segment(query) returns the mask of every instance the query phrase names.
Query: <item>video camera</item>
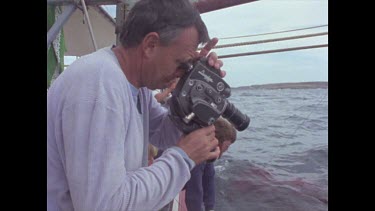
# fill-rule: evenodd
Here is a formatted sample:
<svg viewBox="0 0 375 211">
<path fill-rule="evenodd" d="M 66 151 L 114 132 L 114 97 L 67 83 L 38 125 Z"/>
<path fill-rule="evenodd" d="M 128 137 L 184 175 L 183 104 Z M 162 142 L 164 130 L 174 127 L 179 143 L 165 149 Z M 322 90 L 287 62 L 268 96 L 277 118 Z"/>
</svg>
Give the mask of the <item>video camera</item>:
<svg viewBox="0 0 375 211">
<path fill-rule="evenodd" d="M 231 88 L 221 77 L 218 70 L 214 69 L 214 67 L 209 66 L 206 58 L 201 58 L 192 65 L 180 79 L 172 93 L 172 96 L 168 102 L 170 109 L 169 115 L 172 120 L 180 130 L 187 134 L 199 128 L 211 125 L 221 116 L 227 119 L 239 131 L 243 131 L 249 126 L 250 118 L 246 115 L 242 113 L 226 99 L 231 95 Z"/>
</svg>

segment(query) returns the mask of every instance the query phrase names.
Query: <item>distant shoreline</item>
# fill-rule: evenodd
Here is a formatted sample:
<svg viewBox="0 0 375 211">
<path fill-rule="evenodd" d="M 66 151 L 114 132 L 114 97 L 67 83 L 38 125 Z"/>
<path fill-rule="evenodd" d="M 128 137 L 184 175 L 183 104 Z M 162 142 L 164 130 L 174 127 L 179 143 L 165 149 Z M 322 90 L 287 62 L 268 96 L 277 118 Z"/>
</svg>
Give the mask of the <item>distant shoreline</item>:
<svg viewBox="0 0 375 211">
<path fill-rule="evenodd" d="M 256 85 L 246 86 L 236 87 L 232 87 L 232 89 L 315 89 L 319 88 L 324 89 L 328 89 L 328 82 L 320 81 L 318 82 L 306 82 L 286 83 L 278 83 L 266 84 Z"/>
</svg>

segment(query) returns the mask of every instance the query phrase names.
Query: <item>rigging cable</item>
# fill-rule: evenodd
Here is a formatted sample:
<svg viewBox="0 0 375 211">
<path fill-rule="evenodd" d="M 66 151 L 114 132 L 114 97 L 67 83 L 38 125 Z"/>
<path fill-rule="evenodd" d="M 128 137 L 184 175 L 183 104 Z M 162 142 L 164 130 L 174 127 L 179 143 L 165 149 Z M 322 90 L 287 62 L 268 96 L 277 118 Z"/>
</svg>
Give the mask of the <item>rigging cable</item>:
<svg viewBox="0 0 375 211">
<path fill-rule="evenodd" d="M 295 39 L 305 38 L 309 37 L 318 36 L 328 35 L 328 32 L 324 32 L 320 33 L 308 34 L 303 35 L 287 37 L 278 38 L 272 39 L 260 40 L 254 41 L 244 42 L 229 44 L 218 45 L 214 47 L 213 48 L 213 49 L 230 47 L 234 47 L 248 45 L 260 44 L 264 43 L 280 41 Z"/>
<path fill-rule="evenodd" d="M 281 52 L 290 51 L 307 49 L 314 48 L 328 47 L 328 44 L 323 44 L 319 45 L 315 45 L 298 47 L 288 48 L 279 49 L 271 50 L 260 51 L 243 53 L 234 54 L 222 55 L 223 56 L 218 55 L 219 60 L 220 59 L 234 57 L 247 56 L 252 55 L 263 54 Z"/>
<path fill-rule="evenodd" d="M 228 39 L 240 38 L 247 37 L 251 37 L 264 35 L 275 34 L 288 32 L 304 30 L 309 29 L 323 27 L 328 26 L 328 24 L 324 25 L 322 25 L 310 27 L 295 29 L 291 30 L 287 30 L 274 32 L 265 33 L 249 35 L 238 36 L 230 37 L 219 38 L 219 40 Z"/>
</svg>

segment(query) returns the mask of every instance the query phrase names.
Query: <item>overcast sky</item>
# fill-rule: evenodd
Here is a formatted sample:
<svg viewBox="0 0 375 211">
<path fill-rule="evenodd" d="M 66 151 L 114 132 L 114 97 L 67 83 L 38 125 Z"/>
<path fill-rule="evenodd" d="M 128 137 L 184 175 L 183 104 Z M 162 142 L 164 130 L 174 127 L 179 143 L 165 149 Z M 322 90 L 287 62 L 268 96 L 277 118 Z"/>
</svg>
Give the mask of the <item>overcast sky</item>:
<svg viewBox="0 0 375 211">
<path fill-rule="evenodd" d="M 323 32 L 328 32 L 328 27 L 323 25 L 328 25 L 328 0 L 262 0 L 258 1 L 218 10 L 202 14 L 202 18 L 206 24 L 211 37 L 218 37 L 219 41 L 218 45 L 223 44 L 244 42 L 300 35 Z M 222 59 L 224 63 L 223 69 L 227 71 L 226 82 L 232 87 L 247 86 L 257 84 L 292 82 L 321 81 L 328 81 L 328 47 L 276 53 L 226 58 Z M 328 35 L 287 41 L 272 42 L 265 44 L 249 45 L 238 47 L 234 47 L 215 49 L 214 50 L 219 56 L 223 55 L 285 48 L 324 44 L 328 44 Z M 219 39 L 223 38 L 268 33 L 312 27 L 321 26 L 316 28 L 276 34 L 229 39 Z M 111 6 L 103 7 L 115 18 L 115 7 Z"/>
<path fill-rule="evenodd" d="M 304 28 L 315 26 L 328 25 L 328 0 L 261 0 L 255 2 L 249 3 L 207 13 L 202 15 L 205 22 L 209 30 L 210 36 L 215 36 L 219 38 L 266 33 Z M 321 81 L 328 81 L 328 47 L 322 48 L 256 55 L 238 57 L 223 59 L 224 65 L 223 69 L 227 71 L 226 81 L 233 87 L 257 84 L 288 82 Z M 285 48 L 311 45 L 328 44 L 328 35 L 315 37 L 276 42 L 264 44 L 219 49 L 215 50 L 219 55 Z M 311 29 L 277 34 L 236 39 L 222 39 L 218 43 L 233 43 L 284 37 L 323 32 L 328 32 L 328 26 Z"/>
</svg>

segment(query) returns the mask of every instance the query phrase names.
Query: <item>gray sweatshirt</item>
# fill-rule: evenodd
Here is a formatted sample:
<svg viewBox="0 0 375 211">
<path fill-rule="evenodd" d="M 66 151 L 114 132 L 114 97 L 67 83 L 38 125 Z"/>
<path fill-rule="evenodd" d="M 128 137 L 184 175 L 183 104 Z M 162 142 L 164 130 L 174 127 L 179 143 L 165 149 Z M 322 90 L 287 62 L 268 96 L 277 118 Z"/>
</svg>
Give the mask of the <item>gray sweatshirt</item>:
<svg viewBox="0 0 375 211">
<path fill-rule="evenodd" d="M 160 209 L 174 198 L 190 178 L 190 171 L 195 165 L 182 149 L 174 145 L 182 135 L 167 116 L 167 111 L 158 104 L 148 88 L 135 89 L 128 81 L 123 73 L 113 52 L 107 47 L 89 55 L 81 57 L 72 64 L 54 81 L 47 94 L 47 206 L 49 211 L 65 210 L 88 211 L 118 211 L 123 210 L 150 211 Z M 155 161 L 153 165 L 147 167 L 147 146 L 149 142 L 162 149 L 166 149 L 161 157 Z M 142 109 L 140 114 L 137 109 L 137 95 Z"/>
</svg>

